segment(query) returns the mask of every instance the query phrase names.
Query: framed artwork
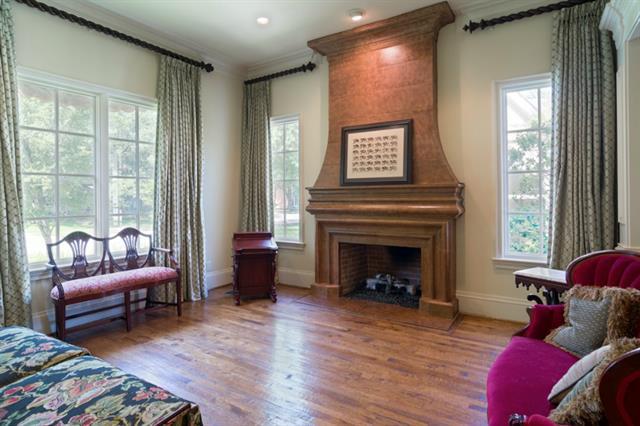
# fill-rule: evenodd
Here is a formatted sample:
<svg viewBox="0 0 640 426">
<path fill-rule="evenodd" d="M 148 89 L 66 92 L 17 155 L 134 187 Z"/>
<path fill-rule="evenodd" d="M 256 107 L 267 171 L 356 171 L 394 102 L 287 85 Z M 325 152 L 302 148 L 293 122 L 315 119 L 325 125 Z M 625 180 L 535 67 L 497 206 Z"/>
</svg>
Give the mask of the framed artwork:
<svg viewBox="0 0 640 426">
<path fill-rule="evenodd" d="M 340 179 L 342 185 L 391 184 L 404 184 L 411 183 L 411 160 L 412 120 L 402 120 L 389 122 L 347 127 L 342 128 L 341 163 Z"/>
</svg>

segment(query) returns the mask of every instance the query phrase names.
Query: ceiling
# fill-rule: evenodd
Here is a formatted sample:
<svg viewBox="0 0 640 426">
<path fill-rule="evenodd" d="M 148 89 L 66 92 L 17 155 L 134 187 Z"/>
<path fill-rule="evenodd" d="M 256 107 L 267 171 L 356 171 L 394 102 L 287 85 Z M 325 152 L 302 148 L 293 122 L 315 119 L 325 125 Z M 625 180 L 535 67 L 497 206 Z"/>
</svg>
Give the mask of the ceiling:
<svg viewBox="0 0 640 426">
<path fill-rule="evenodd" d="M 436 3 L 441 0 L 244 0 L 88 0 L 94 5 L 142 24 L 170 39 L 176 39 L 202 53 L 236 67 L 249 68 L 305 49 L 307 41 L 312 39 L 383 19 Z M 476 4 L 486 4 L 489 0 L 450 0 L 453 10 Z M 365 18 L 358 23 L 352 22 L 347 13 L 354 8 L 365 9 Z M 256 24 L 256 17 L 265 16 L 271 20 L 267 26 Z"/>
</svg>

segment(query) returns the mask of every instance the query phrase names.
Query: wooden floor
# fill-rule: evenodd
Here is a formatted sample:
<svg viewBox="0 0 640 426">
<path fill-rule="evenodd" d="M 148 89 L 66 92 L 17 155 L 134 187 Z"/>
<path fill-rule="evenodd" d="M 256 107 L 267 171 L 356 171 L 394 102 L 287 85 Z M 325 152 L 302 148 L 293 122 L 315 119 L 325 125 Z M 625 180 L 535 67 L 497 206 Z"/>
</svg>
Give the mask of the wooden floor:
<svg viewBox="0 0 640 426">
<path fill-rule="evenodd" d="M 485 423 L 485 381 L 489 366 L 520 324 L 469 317 L 465 317 L 447 331 L 395 321 L 390 314 L 374 317 L 304 302 L 307 290 L 279 286 L 279 303 L 273 304 L 268 300 L 253 300 L 236 307 L 224 288 L 213 291 L 207 301 L 186 304 L 183 317 L 179 318 L 169 309 L 140 316 L 130 333 L 126 333 L 122 321 L 69 336 L 71 342 L 87 347 L 92 353 L 133 374 L 164 387 L 178 395 L 200 404 L 205 425 L 286 425 L 383 424 L 476 425 Z"/>
</svg>

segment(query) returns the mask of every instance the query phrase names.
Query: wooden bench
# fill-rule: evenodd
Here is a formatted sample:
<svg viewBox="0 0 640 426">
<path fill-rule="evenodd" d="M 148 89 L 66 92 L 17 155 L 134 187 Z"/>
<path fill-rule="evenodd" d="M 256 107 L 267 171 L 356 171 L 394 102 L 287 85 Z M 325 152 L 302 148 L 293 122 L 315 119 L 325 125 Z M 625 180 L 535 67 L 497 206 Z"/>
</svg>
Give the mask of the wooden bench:
<svg viewBox="0 0 640 426">
<path fill-rule="evenodd" d="M 52 289 L 50 293 L 55 309 L 57 336 L 63 340 L 69 332 L 120 319 L 125 320 L 127 332 L 131 330 L 133 314 L 167 306 L 177 306 L 178 317 L 182 315 L 180 269 L 172 250 L 152 247 L 151 235 L 145 234 L 134 228 L 125 228 L 113 237 L 99 238 L 80 231 L 71 233 L 58 242 L 47 244 L 49 266 L 52 270 Z M 141 298 L 132 301 L 130 292 L 176 282 L 176 303 L 157 302 Z M 125 302 L 70 315 L 66 315 L 66 306 L 106 297 L 115 294 L 123 294 Z M 67 320 L 106 311 L 124 306 L 124 315 L 98 320 L 69 329 L 65 328 Z M 57 264 L 53 255 L 54 249 L 66 242 L 71 251 L 72 261 L 70 266 L 61 268 Z M 125 248 L 124 258 L 116 259 L 110 249 L 115 240 L 121 240 Z M 171 267 L 155 266 L 154 256 L 157 252 L 168 256 Z M 92 262 L 87 258 L 87 248 L 94 243 L 100 260 Z M 138 251 L 138 243 L 143 238 L 148 239 L 150 250 L 141 256 Z M 131 312 L 131 304 L 145 301 L 145 308 Z"/>
</svg>

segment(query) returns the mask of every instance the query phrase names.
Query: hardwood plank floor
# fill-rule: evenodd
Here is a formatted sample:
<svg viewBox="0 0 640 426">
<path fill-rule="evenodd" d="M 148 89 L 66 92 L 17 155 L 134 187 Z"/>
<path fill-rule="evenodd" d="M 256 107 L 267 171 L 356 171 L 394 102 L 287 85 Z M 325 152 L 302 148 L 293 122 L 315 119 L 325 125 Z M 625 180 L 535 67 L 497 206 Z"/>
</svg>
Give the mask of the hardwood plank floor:
<svg viewBox="0 0 640 426">
<path fill-rule="evenodd" d="M 255 424 L 288 425 L 382 424 L 387 425 L 474 425 L 486 423 L 485 381 L 488 369 L 495 358 L 521 324 L 465 316 L 447 332 L 394 320 L 393 313 L 383 310 L 386 315 L 372 316 L 302 302 L 308 290 L 280 286 L 277 305 L 265 299 L 245 302 L 239 307 L 234 306 L 227 287 L 214 290 L 206 301 L 185 304 L 183 316 L 179 319 L 171 308 L 139 316 L 131 333 L 126 333 L 121 322 L 71 335 L 69 341 L 86 347 L 94 354 L 129 372 L 165 388 L 200 405 L 205 425 L 251 425 Z"/>
</svg>

